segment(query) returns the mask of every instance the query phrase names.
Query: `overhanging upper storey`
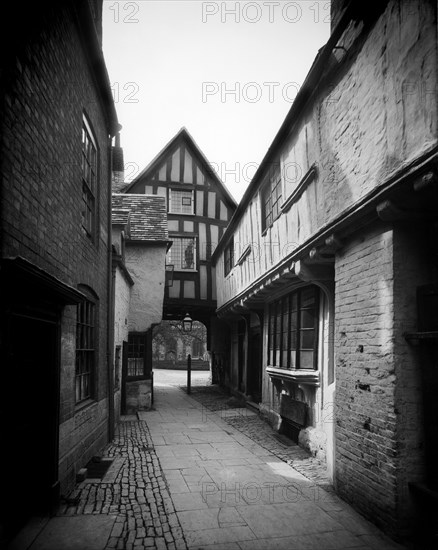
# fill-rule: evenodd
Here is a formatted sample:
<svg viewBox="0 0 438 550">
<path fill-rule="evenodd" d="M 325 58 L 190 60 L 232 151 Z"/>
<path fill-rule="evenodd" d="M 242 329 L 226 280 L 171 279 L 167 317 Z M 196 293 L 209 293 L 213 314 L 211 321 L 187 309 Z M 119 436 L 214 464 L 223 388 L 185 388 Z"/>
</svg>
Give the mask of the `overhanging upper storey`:
<svg viewBox="0 0 438 550">
<path fill-rule="evenodd" d="M 218 307 L 220 312 L 234 304 L 241 307 L 251 297 L 252 305 L 265 303 L 268 293 L 262 299 L 263 291 L 272 279 L 279 285 L 286 279 L 282 269 L 294 262 L 294 269 L 288 268 L 288 284 L 300 284 L 305 266 L 312 266 L 312 280 L 316 280 L 334 261 L 337 248 L 347 235 L 360 231 L 363 226 L 373 221 L 384 225 L 399 220 L 419 220 L 433 216 L 431 198 L 436 191 L 436 165 L 438 142 L 436 127 L 437 111 L 436 94 L 415 93 L 406 83 L 395 88 L 387 83 L 399 80 L 400 50 L 405 52 L 404 62 L 411 82 L 423 82 L 423 89 L 435 89 L 437 80 L 436 61 L 436 31 L 433 7 L 421 8 L 416 4 L 409 18 L 396 19 L 401 31 L 392 35 L 390 42 L 384 31 L 394 18 L 394 3 L 383 2 L 368 12 L 358 4 L 342 2 L 345 9 L 338 13 L 337 23 L 328 42 L 319 52 L 289 112 L 246 191 L 212 258 L 217 271 Z M 374 85 L 370 87 L 363 73 L 371 68 Z M 415 36 L 408 33 L 414 23 L 420 32 Z"/>
</svg>

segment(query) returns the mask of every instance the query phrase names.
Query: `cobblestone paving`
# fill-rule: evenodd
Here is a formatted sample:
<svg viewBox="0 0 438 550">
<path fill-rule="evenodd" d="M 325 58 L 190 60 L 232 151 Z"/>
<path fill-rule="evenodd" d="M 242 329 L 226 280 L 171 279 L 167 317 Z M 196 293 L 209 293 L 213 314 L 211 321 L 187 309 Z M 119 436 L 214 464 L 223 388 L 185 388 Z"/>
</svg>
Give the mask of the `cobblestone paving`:
<svg viewBox="0 0 438 550">
<path fill-rule="evenodd" d="M 57 515 L 104 514 L 113 514 L 117 515 L 106 549 L 129 550 L 139 548 L 154 550 L 186 550 L 187 546 L 157 457 L 155 453 L 146 423 L 139 421 L 135 417 L 131 420 L 120 421 L 114 441 L 106 447 L 103 457 L 115 458 L 113 464 L 120 464 L 120 468 L 113 481 L 107 482 L 108 475 L 103 478 L 105 482 L 86 480 L 80 483 L 69 497 L 70 504 L 63 505 Z"/>
<path fill-rule="evenodd" d="M 249 414 L 246 406 L 217 386 L 212 386 L 199 386 L 191 388 L 191 396 L 209 410 L 217 412 L 223 420 L 239 431 L 243 433 L 264 448 L 268 450 L 281 460 L 289 464 L 299 472 L 310 480 L 329 491 L 334 490 L 326 474 L 325 465 L 289 439 L 287 443 L 283 443 L 277 439 L 278 435 L 264 419 L 258 415 Z M 185 387 L 180 388 L 185 392 Z"/>
</svg>

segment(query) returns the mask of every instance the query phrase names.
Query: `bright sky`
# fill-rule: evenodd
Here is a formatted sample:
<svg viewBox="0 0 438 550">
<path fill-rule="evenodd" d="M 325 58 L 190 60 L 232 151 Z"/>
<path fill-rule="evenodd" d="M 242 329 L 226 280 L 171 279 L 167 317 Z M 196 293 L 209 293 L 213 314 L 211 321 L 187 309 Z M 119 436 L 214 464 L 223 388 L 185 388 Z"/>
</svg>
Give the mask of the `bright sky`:
<svg viewBox="0 0 438 550">
<path fill-rule="evenodd" d="M 310 68 L 317 53 L 329 38 L 330 3 L 324 0 L 235 2 L 212 2 L 180 0 L 103 0 L 103 48 L 119 119 L 123 127 L 120 140 L 124 150 L 126 180 L 130 180 L 143 169 L 181 128 L 185 126 L 236 200 L 240 199 L 273 140 Z"/>
</svg>

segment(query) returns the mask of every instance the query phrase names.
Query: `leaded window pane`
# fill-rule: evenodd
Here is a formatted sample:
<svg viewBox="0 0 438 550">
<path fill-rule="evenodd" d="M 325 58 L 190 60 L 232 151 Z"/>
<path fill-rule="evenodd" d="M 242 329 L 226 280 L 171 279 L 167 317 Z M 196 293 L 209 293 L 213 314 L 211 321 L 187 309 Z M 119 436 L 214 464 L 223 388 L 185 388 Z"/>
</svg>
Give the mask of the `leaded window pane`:
<svg viewBox="0 0 438 550">
<path fill-rule="evenodd" d="M 196 269 L 196 243 L 194 238 L 189 238 L 171 237 L 173 241 L 172 246 L 168 253 L 168 263 L 175 265 L 174 270 L 191 270 Z"/>
<path fill-rule="evenodd" d="M 282 191 L 281 184 L 281 178 L 280 173 L 277 167 L 269 182 L 265 187 L 262 193 L 263 219 L 263 229 L 269 228 L 279 216 L 281 212 L 280 206 L 281 206 Z"/>
<path fill-rule="evenodd" d="M 194 214 L 193 190 L 183 190 L 171 189 L 169 192 L 169 212 L 173 213 L 188 214 Z"/>
</svg>

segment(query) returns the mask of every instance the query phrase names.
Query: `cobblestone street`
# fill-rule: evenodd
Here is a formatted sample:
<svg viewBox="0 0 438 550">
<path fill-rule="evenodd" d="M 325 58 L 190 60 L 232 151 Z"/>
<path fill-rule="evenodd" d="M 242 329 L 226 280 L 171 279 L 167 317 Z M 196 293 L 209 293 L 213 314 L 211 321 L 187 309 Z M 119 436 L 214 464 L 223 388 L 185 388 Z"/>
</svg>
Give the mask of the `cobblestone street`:
<svg viewBox="0 0 438 550">
<path fill-rule="evenodd" d="M 258 415 L 215 386 L 208 386 L 208 372 L 193 373 L 191 397 L 185 391 L 185 372 L 156 372 L 155 405 L 153 410 L 123 417 L 115 438 L 105 449 L 101 460 L 111 459 L 112 463 L 102 479 L 86 479 L 80 482 L 31 544 L 11 546 L 15 550 L 84 550 L 111 549 L 128 550 L 140 548 L 162 550 L 263 550 L 324 549 L 387 550 L 401 548 L 382 535 L 378 529 L 365 520 L 334 494 L 321 464 L 296 445 L 280 438 Z"/>
<path fill-rule="evenodd" d="M 117 514 L 107 543 L 105 548 L 127 549 L 137 547 L 161 550 L 166 549 L 174 550 L 186 548 L 180 525 L 157 457 L 152 442 L 146 422 L 126 417 L 119 425 L 116 437 L 105 451 L 105 457 L 113 458 L 115 467 L 108 472 L 101 483 L 87 480 L 81 483 L 68 498 L 77 501 L 76 505 L 66 504 L 59 510 L 59 515 L 104 514 Z"/>
</svg>

